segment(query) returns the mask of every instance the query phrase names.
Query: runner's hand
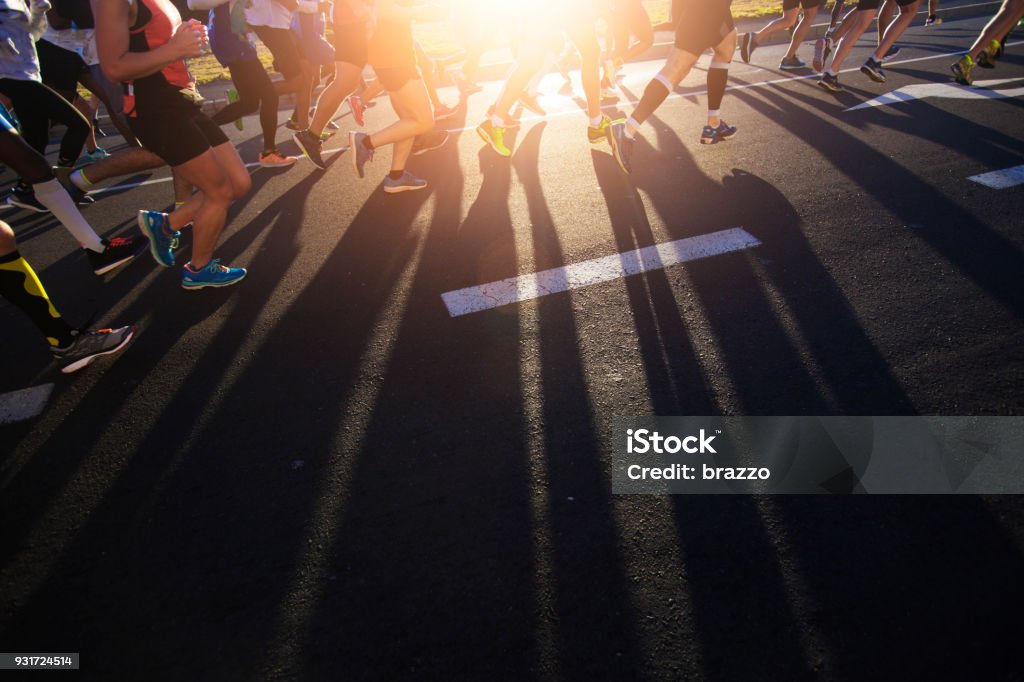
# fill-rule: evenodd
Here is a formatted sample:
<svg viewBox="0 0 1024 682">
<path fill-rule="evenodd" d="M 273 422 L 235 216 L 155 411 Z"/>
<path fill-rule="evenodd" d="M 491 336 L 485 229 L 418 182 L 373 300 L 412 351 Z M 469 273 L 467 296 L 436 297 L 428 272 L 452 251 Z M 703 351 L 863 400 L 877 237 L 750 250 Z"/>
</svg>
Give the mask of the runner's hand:
<svg viewBox="0 0 1024 682">
<path fill-rule="evenodd" d="M 180 25 L 169 43 L 181 58 L 194 57 L 201 55 L 204 48 L 208 42 L 205 25 L 193 19 Z"/>
</svg>

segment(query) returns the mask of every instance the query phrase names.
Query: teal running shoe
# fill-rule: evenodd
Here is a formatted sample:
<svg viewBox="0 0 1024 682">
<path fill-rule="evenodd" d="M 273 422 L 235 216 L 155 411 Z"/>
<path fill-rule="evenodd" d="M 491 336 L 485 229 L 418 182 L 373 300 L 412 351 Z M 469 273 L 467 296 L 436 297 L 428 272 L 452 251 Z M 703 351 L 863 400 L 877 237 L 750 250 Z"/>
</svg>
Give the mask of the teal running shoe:
<svg viewBox="0 0 1024 682">
<path fill-rule="evenodd" d="M 208 287 L 226 287 L 237 283 L 247 275 L 247 270 L 243 268 L 233 268 L 221 265 L 219 259 L 212 259 L 208 264 L 198 271 L 192 269 L 191 264 L 187 264 L 183 269 L 181 284 L 182 288 L 189 290 L 196 290 Z"/>
<path fill-rule="evenodd" d="M 141 231 L 149 241 L 150 251 L 157 263 L 163 267 L 170 267 L 174 265 L 175 261 L 173 250 L 177 248 L 180 232 L 171 230 L 168 215 L 157 211 L 149 211 L 141 210 L 138 215 L 137 222 Z"/>
</svg>

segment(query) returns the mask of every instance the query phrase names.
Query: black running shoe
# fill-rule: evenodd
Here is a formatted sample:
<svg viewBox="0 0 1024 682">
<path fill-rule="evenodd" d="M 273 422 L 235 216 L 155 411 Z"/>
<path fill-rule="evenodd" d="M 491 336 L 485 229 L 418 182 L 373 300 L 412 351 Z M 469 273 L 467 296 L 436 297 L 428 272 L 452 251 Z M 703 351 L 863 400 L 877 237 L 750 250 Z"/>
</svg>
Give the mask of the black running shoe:
<svg viewBox="0 0 1024 682">
<path fill-rule="evenodd" d="M 788 57 L 783 59 L 780 64 L 780 69 L 785 70 L 797 70 L 806 68 L 807 64 L 798 58 L 799 57 L 794 56 L 792 57 Z"/>
<path fill-rule="evenodd" d="M 49 209 L 42 205 L 36 198 L 33 189 L 29 186 L 15 185 L 11 190 L 6 199 L 6 204 L 39 213 L 49 213 Z"/>
<path fill-rule="evenodd" d="M 729 125 L 722 120 L 717 127 L 704 126 L 700 140 L 701 144 L 712 144 L 730 139 L 736 135 L 738 129 L 734 126 Z"/>
<path fill-rule="evenodd" d="M 116 237 L 110 240 L 102 239 L 105 248 L 103 252 L 97 252 L 87 249 L 87 253 L 90 264 L 97 276 L 105 274 L 110 271 L 137 258 L 148 250 L 148 241 L 142 234 L 128 238 Z"/>
<path fill-rule="evenodd" d="M 327 167 L 321 157 L 322 140 L 308 130 L 303 130 L 293 134 L 293 139 L 302 151 L 318 169 L 323 170 Z"/>
<path fill-rule="evenodd" d="M 833 75 L 825 71 L 817 82 L 818 85 L 829 92 L 836 93 L 843 92 L 844 89 L 839 82 L 839 79 L 837 75 Z"/>
<path fill-rule="evenodd" d="M 883 83 L 886 81 L 886 77 L 881 67 L 881 63 L 870 58 L 860 67 L 860 71 L 876 82 Z"/>
<path fill-rule="evenodd" d="M 117 353 L 125 348 L 132 339 L 136 330 L 134 326 L 126 326 L 116 329 L 105 329 L 86 331 L 76 331 L 73 342 L 68 347 L 51 349 L 54 356 L 63 365 L 61 371 L 66 374 L 74 372 L 85 367 L 101 356 Z"/>
</svg>

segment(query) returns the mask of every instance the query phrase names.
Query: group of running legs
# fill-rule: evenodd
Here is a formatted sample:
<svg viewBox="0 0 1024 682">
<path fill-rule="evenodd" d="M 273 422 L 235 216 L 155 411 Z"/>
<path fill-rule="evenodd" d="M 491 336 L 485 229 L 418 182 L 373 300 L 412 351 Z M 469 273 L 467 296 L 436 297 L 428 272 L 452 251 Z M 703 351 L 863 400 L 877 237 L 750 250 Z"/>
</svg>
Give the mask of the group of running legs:
<svg viewBox="0 0 1024 682">
<path fill-rule="evenodd" d="M 186 289 L 231 286 L 246 276 L 246 269 L 224 266 L 213 256 L 231 204 L 250 189 L 249 173 L 220 127 L 259 109 L 264 141 L 261 166 L 288 166 L 296 161 L 276 149 L 277 90 L 303 93 L 288 124 L 299 149 L 319 169 L 325 168 L 323 145 L 339 107 L 347 100 L 358 123 L 375 87 L 362 81 L 367 65 L 374 67 L 377 91 L 387 91 L 397 119 L 377 130 L 348 132 L 349 161 L 356 176 L 363 178 L 382 147 L 393 148 L 382 191 L 396 193 L 423 189 L 427 183 L 406 169 L 409 156 L 445 143 L 448 133 L 434 130 L 434 122 L 453 113 L 437 97 L 432 68 L 414 37 L 413 23 L 441 19 L 441 9 L 409 0 L 338 0 L 333 7 L 333 72 L 313 108 L 308 68 L 289 66 L 302 45 L 282 34 L 273 0 L 192 0 L 194 7 L 210 10 L 210 32 L 230 32 L 238 43 L 247 44 L 247 29 L 255 27 L 280 67 L 292 74 L 275 87 L 254 55 L 239 47 L 228 65 L 242 98 L 208 117 L 184 62 L 203 53 L 210 41 L 204 24 L 183 20 L 168 0 L 93 0 L 97 54 L 104 78 L 121 85 L 122 100 L 109 109 L 123 117 L 127 147 L 84 168 L 71 168 L 83 145 L 81 113 L 68 114 L 67 100 L 33 78 L 0 66 L 0 93 L 7 94 L 22 122 L 21 131 L 0 111 L 0 160 L 16 171 L 43 209 L 53 213 L 86 250 L 95 273 L 104 274 L 149 251 L 160 266 L 172 267 L 181 230 L 192 227 L 192 258 L 181 267 L 181 286 Z M 755 33 L 736 34 L 730 0 L 673 0 L 674 39 L 667 58 L 627 117 L 613 121 L 602 109 L 618 68 L 653 45 L 653 33 L 641 0 L 612 0 L 607 14 L 609 45 L 602 53 L 597 30 L 599 14 L 594 0 L 529 1 L 523 11 L 538 19 L 515 34 L 517 60 L 476 132 L 498 155 L 511 156 L 505 131 L 518 125 L 516 106 L 544 114 L 535 94 L 546 67 L 564 60 L 567 43 L 578 53 L 589 143 L 607 141 L 619 166 L 627 175 L 633 171 L 634 142 L 643 125 L 708 51 L 712 55 L 707 72 L 707 118 L 699 142 L 712 144 L 733 138 L 738 131 L 720 113 L 731 62 L 736 49 L 745 63 L 773 32 L 792 28 L 793 36 L 780 68 L 803 68 L 797 52 L 822 4 L 819 0 L 785 0 L 782 16 Z M 19 254 L 11 226 L 0 221 L 0 292 L 35 321 L 67 373 L 125 347 L 135 333 L 133 327 L 99 330 L 76 329 L 64 322 L 29 265 Z M 844 0 L 836 1 L 828 33 L 815 44 L 814 68 L 822 73 L 820 85 L 836 92 L 840 66 L 881 9 L 878 46 L 861 70 L 875 81 L 884 81 L 881 64 L 909 24 L 922 0 L 862 0 L 840 21 Z M 107 240 L 98 236 L 75 206 L 90 202 L 89 189 L 99 181 L 164 165 L 170 165 L 176 182 L 174 211 L 139 211 L 140 236 Z M 1008 33 L 1024 15 L 1024 0 L 1006 0 L 968 52 L 953 66 L 955 78 L 969 84 L 972 66 L 992 65 Z M 456 81 L 464 96 L 480 91 L 473 79 L 481 51 L 478 36 L 469 35 L 465 60 Z M 57 168 L 51 169 L 44 157 L 50 120 L 66 121 Z M 930 0 L 928 23 L 936 23 L 936 0 Z M 223 34 L 215 47 L 225 54 Z M 329 9 L 314 2 L 314 12 Z"/>
</svg>

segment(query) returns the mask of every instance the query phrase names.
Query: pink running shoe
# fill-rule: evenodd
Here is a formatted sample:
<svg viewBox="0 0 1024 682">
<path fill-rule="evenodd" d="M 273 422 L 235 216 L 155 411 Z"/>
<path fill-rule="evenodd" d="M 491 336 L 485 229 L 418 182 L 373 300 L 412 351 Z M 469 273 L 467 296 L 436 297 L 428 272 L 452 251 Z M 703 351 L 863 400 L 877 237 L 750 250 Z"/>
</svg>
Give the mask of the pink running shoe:
<svg viewBox="0 0 1024 682">
<path fill-rule="evenodd" d="M 349 103 L 353 117 L 357 124 L 362 127 L 365 126 L 365 119 L 364 114 L 367 107 L 360 96 L 356 95 L 349 96 Z"/>
</svg>

